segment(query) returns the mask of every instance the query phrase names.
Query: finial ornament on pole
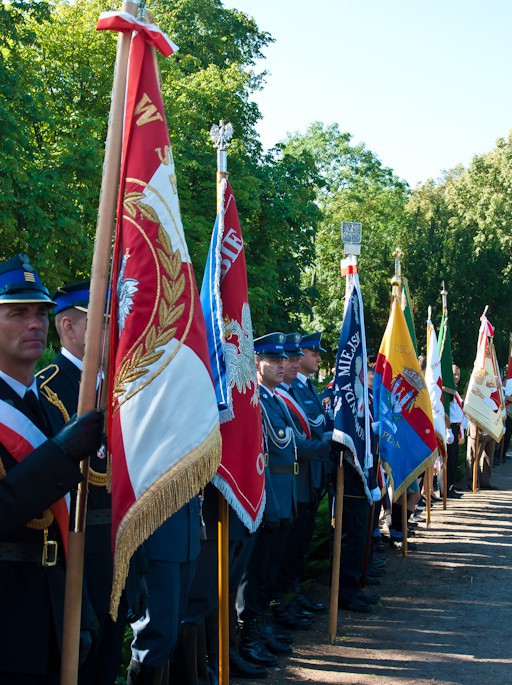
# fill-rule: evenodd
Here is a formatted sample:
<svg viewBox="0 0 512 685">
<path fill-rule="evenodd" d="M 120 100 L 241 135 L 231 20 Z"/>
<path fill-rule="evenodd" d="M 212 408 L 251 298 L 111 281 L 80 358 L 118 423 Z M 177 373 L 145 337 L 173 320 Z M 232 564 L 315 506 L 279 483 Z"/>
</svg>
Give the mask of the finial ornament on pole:
<svg viewBox="0 0 512 685">
<path fill-rule="evenodd" d="M 442 289 L 440 295 L 441 293 L 442 299 L 442 306 L 443 312 L 447 312 L 447 298 L 448 292 L 445 287 L 445 283 L 443 279 L 442 284 Z"/>
<path fill-rule="evenodd" d="M 402 281 L 401 264 L 400 260 L 403 256 L 403 251 L 398 246 L 393 253 L 393 255 L 395 258 L 395 274 L 391 280 L 391 284 L 393 287 L 393 294 L 400 298 L 401 292 Z"/>
<path fill-rule="evenodd" d="M 220 120 L 219 125 L 215 124 L 210 128 L 210 135 L 213 141 L 213 145 L 217 150 L 217 171 L 220 173 L 227 173 L 227 149 L 233 136 L 233 127 L 231 123 L 225 124 L 223 120 Z"/>
</svg>

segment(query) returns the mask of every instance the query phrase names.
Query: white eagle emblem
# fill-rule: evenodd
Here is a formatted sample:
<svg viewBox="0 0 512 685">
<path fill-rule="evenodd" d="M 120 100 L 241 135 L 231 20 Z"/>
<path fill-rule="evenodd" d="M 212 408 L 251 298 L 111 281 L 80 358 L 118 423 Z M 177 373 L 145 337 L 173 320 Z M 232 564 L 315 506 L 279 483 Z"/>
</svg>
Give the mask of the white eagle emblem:
<svg viewBox="0 0 512 685">
<path fill-rule="evenodd" d="M 226 317 L 224 331 L 225 336 L 224 353 L 226 364 L 226 380 L 230 389 L 236 386 L 239 392 L 245 394 L 247 388 L 253 387 L 254 391 L 250 403 L 257 406 L 259 399 L 255 365 L 251 315 L 248 303 L 244 303 L 242 309 L 241 324 L 237 321 Z M 235 337 L 239 340 L 235 343 L 227 342 Z"/>
<path fill-rule="evenodd" d="M 124 273 L 127 261 L 130 256 L 128 248 L 122 259 L 121 267 L 119 272 L 116 290 L 118 301 L 118 324 L 119 334 L 123 331 L 127 318 L 133 307 L 133 297 L 138 291 L 138 286 L 139 282 L 133 278 L 124 278 Z"/>
</svg>

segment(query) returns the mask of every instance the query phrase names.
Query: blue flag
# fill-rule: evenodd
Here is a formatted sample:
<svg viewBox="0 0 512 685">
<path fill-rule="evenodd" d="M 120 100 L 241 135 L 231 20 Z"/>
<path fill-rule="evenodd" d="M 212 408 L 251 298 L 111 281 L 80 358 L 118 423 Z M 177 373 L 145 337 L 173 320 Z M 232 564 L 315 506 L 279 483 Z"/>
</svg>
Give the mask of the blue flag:
<svg viewBox="0 0 512 685">
<path fill-rule="evenodd" d="M 363 306 L 355 257 L 347 259 L 345 270 L 342 263 L 342 273 L 347 273 L 347 293 L 345 303 L 345 312 L 340 335 L 333 387 L 333 409 L 334 423 L 333 440 L 346 446 L 344 457 L 356 470 L 361 476 L 368 499 L 372 500 L 369 482 L 369 474 L 373 467 L 373 458 L 371 448 L 367 369 L 366 361 L 367 355 L 364 322 Z"/>
</svg>

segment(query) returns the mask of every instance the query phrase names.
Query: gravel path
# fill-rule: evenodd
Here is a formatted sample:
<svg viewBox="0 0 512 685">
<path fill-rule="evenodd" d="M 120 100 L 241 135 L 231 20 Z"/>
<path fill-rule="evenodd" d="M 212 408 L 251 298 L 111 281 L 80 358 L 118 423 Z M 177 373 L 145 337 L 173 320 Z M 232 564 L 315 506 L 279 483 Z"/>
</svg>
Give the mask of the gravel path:
<svg viewBox="0 0 512 685">
<path fill-rule="evenodd" d="M 360 615 L 339 611 L 338 636 L 335 646 L 328 644 L 328 617 L 319 617 L 312 631 L 295 633 L 296 645 L 292 656 L 280 658 L 279 668 L 269 670 L 267 682 L 277 685 L 288 683 L 331 683 L 351 685 L 429 685 L 434 683 L 448 685 L 512 685 L 512 462 L 505 462 L 493 470 L 493 481 L 500 491 L 466 492 L 461 500 L 448 500 L 446 512 L 439 503 L 433 507 L 430 529 L 421 523 L 417 528 L 418 549 L 405 558 L 390 549 L 386 575 L 376 589 L 383 599 L 371 615 Z M 312 594 L 328 603 L 329 589 L 327 584 L 318 586 Z M 232 680 L 240 684 L 254 681 Z"/>
</svg>

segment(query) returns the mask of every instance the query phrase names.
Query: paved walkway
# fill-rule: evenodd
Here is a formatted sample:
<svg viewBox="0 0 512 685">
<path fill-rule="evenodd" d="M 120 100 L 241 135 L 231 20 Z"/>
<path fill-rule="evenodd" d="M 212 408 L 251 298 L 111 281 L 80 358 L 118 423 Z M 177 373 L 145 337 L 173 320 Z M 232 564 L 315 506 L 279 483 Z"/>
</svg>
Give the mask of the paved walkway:
<svg viewBox="0 0 512 685">
<path fill-rule="evenodd" d="M 439 503 L 433 507 L 430 529 L 421 523 L 415 539 L 419 548 L 404 559 L 398 552 L 390 552 L 387 574 L 377 589 L 383 600 L 371 616 L 340 612 L 337 644 L 328 645 L 328 618 L 321 618 L 313 632 L 297 634 L 297 644 L 292 657 L 280 659 L 281 670 L 271 669 L 268 682 L 279 684 L 288 682 L 331 683 L 357 685 L 400 685 L 441 683 L 447 685 L 512 685 L 512 463 L 506 462 L 493 470 L 493 483 L 500 487 L 500 491 L 466 492 L 461 500 L 448 500 L 446 512 Z M 328 601 L 328 588 L 323 588 L 324 601 Z"/>
</svg>

